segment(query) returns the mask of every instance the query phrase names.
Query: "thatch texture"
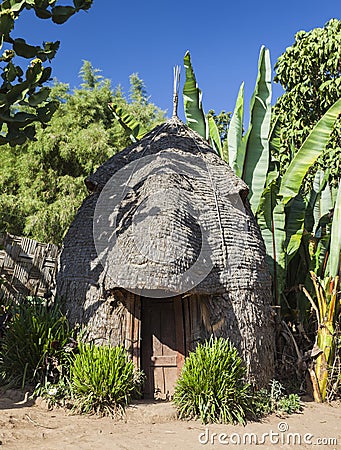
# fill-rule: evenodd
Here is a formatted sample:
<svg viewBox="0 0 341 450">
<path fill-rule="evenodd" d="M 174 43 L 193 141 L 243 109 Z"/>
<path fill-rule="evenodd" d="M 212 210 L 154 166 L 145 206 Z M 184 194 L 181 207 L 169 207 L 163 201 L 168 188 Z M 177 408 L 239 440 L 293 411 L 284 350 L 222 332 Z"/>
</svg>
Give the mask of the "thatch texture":
<svg viewBox="0 0 341 450">
<path fill-rule="evenodd" d="M 249 376 L 261 385 L 267 383 L 273 372 L 273 318 L 271 308 L 270 277 L 266 266 L 264 245 L 258 228 L 247 201 L 248 188 L 219 157 L 207 143 L 175 117 L 148 133 L 145 138 L 111 158 L 85 181 L 92 195 L 85 200 L 65 238 L 57 280 L 58 295 L 64 297 L 72 321 L 88 324 L 89 339 L 111 339 L 116 343 L 124 341 L 117 317 L 113 318 L 117 309 L 116 288 L 149 297 L 163 297 L 187 293 L 200 298 L 202 322 L 207 335 L 213 333 L 231 338 L 242 352 L 249 366 Z"/>
</svg>

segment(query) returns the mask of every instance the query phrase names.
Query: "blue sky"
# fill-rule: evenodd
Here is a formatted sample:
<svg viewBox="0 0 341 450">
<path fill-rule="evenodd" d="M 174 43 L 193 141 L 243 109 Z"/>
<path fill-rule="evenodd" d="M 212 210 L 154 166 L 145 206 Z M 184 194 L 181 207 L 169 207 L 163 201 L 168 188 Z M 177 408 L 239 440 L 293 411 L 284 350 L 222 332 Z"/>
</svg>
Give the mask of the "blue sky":
<svg viewBox="0 0 341 450">
<path fill-rule="evenodd" d="M 83 60 L 89 60 L 95 68 L 100 68 L 103 76 L 112 80 L 113 87 L 120 83 L 127 94 L 129 87 L 129 74 L 136 72 L 144 80 L 148 93 L 155 104 L 171 113 L 173 65 L 182 64 L 186 50 L 190 51 L 198 83 L 203 92 L 203 105 L 206 112 L 210 109 L 229 111 L 233 109 L 240 83 L 245 81 L 246 101 L 249 101 L 255 83 L 259 50 L 262 44 L 269 48 L 273 67 L 278 57 L 294 42 L 294 36 L 297 31 L 321 27 L 331 18 L 340 18 L 341 8 L 340 0 L 328 0 L 323 2 L 314 0 L 258 1 L 204 1 L 182 0 L 165 1 L 147 0 L 143 2 L 135 0 L 126 1 L 94 0 L 93 7 L 86 13 L 81 11 L 62 26 L 37 19 L 31 11 L 17 21 L 14 36 L 24 38 L 31 44 L 39 45 L 42 41 L 61 40 L 61 47 L 56 57 L 52 62 L 53 76 L 73 87 L 80 83 L 78 75 Z M 281 88 L 274 86 L 274 98 L 281 94 Z M 182 82 L 185 73 L 182 69 Z"/>
</svg>

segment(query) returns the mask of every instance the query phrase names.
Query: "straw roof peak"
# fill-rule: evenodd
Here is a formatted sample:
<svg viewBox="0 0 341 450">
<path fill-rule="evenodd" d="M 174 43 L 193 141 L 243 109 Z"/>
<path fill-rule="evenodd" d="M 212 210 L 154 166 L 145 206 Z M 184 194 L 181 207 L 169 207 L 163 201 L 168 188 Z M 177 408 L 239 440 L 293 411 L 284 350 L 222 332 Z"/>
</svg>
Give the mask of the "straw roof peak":
<svg viewBox="0 0 341 450">
<path fill-rule="evenodd" d="M 172 116 L 175 117 L 177 117 L 178 100 L 178 94 L 180 82 L 180 70 L 182 69 L 178 65 L 174 67 L 174 74 L 173 93 L 173 112 Z"/>
</svg>

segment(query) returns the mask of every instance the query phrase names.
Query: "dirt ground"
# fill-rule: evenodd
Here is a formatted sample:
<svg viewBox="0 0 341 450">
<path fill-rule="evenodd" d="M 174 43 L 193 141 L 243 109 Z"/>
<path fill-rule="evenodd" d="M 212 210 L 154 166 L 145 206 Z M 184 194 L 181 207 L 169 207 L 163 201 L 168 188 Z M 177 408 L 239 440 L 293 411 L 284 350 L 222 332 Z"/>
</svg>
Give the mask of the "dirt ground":
<svg viewBox="0 0 341 450">
<path fill-rule="evenodd" d="M 341 448 L 341 403 L 330 405 L 305 402 L 303 412 L 286 417 L 277 417 L 273 415 L 260 423 L 255 422 L 249 423 L 245 426 L 217 425 L 206 426 L 196 421 L 176 421 L 176 413 L 171 403 L 150 403 L 140 402 L 129 407 L 125 421 L 115 421 L 109 418 L 101 418 L 90 416 L 71 415 L 63 409 L 48 410 L 44 402 L 25 401 L 22 394 L 15 391 L 10 391 L 0 396 L 0 439 L 2 448 L 24 450 L 44 449 L 48 450 L 73 449 L 101 450 L 128 449 L 183 449 L 218 448 L 259 449 L 315 448 L 334 449 Z"/>
</svg>

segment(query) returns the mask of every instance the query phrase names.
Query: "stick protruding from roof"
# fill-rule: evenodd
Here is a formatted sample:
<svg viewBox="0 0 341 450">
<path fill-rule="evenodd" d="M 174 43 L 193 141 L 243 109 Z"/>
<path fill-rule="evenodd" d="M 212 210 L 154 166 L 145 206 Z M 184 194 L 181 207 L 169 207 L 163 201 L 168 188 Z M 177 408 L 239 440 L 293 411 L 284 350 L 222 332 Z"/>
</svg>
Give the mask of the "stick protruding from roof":
<svg viewBox="0 0 341 450">
<path fill-rule="evenodd" d="M 179 67 L 178 65 L 174 67 L 174 74 L 173 93 L 173 112 L 172 116 L 175 117 L 177 117 L 178 100 L 178 94 L 180 82 L 180 65 Z"/>
</svg>

